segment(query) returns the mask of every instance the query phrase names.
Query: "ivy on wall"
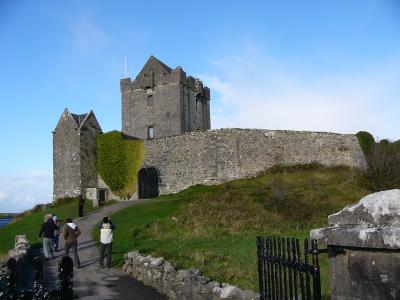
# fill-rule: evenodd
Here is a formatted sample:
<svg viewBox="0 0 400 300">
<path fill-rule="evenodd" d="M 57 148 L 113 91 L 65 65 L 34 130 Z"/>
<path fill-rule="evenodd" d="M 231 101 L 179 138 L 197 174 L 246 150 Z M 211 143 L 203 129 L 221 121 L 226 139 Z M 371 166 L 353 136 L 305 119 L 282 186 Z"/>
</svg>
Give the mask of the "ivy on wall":
<svg viewBox="0 0 400 300">
<path fill-rule="evenodd" d="M 98 173 L 105 182 L 115 194 L 123 198 L 130 198 L 136 190 L 137 182 L 137 176 L 140 165 L 145 156 L 145 150 L 143 140 L 126 139 L 122 133 L 118 131 L 112 131 L 107 133 L 97 135 L 97 150 L 96 165 Z"/>
<path fill-rule="evenodd" d="M 363 131 L 361 131 L 356 134 L 359 144 L 363 152 L 367 159 L 368 159 L 371 153 L 373 146 L 374 148 L 375 142 L 374 138 L 369 132 Z"/>
</svg>

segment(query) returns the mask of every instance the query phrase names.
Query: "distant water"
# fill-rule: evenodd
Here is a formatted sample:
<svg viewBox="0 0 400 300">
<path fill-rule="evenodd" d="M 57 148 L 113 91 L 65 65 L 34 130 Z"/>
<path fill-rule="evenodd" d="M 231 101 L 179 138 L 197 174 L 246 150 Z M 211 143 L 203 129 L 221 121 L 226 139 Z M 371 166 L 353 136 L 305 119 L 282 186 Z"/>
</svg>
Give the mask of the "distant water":
<svg viewBox="0 0 400 300">
<path fill-rule="evenodd" d="M 10 223 L 13 219 L 11 218 L 0 218 L 0 228 L 5 226 Z"/>
</svg>

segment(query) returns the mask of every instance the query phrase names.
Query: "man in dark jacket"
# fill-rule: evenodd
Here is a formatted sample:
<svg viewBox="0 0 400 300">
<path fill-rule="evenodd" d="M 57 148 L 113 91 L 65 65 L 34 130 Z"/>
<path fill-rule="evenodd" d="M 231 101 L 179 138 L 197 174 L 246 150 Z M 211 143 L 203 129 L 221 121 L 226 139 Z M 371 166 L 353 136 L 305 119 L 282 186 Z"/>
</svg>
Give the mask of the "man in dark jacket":
<svg viewBox="0 0 400 300">
<path fill-rule="evenodd" d="M 43 233 L 43 250 L 45 258 L 46 259 L 51 259 L 54 257 L 53 254 L 53 246 L 54 234 L 54 230 L 58 229 L 58 228 L 54 222 L 51 214 L 49 214 L 45 216 L 45 221 L 42 225 L 40 230 L 39 237 L 41 237 Z"/>
<path fill-rule="evenodd" d="M 77 238 L 81 233 L 81 232 L 78 226 L 69 218 L 66 218 L 66 223 L 64 227 L 64 233 L 63 233 L 65 241 L 65 255 L 69 257 L 69 251 L 72 247 L 73 250 L 74 256 L 74 263 L 75 267 L 80 268 L 80 262 L 79 257 L 77 251 Z"/>
</svg>

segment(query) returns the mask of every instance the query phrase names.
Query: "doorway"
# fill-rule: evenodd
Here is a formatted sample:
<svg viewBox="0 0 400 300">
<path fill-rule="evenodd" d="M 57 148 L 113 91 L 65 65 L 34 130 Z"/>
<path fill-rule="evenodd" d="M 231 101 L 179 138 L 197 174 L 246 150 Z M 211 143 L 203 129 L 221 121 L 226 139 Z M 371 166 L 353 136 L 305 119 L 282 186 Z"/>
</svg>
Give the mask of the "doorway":
<svg viewBox="0 0 400 300">
<path fill-rule="evenodd" d="M 159 196 L 158 181 L 159 174 L 156 168 L 151 167 L 149 168 L 145 168 L 140 170 L 139 173 L 139 199 L 141 199 L 154 198 Z"/>
</svg>

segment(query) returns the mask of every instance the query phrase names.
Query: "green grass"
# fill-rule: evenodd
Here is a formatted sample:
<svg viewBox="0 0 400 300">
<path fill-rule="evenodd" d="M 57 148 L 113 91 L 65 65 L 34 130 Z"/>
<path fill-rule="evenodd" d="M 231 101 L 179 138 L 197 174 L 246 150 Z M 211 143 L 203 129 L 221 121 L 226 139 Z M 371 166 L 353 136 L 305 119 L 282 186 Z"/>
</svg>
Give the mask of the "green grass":
<svg viewBox="0 0 400 300">
<path fill-rule="evenodd" d="M 38 236 L 40 228 L 46 214 L 56 214 L 61 224 L 65 222 L 67 217 L 74 218 L 78 217 L 78 199 L 66 199 L 50 205 L 44 205 L 42 209 L 38 206 L 34 209 L 25 213 L 23 217 L 18 218 L 14 221 L 6 226 L 0 229 L 0 256 L 5 254 L 14 247 L 14 240 L 16 235 L 25 234 L 32 245 L 42 242 Z M 97 209 L 92 207 L 91 201 L 85 201 L 84 214 L 86 214 Z M 107 206 L 116 202 L 107 203 Z"/>
<path fill-rule="evenodd" d="M 317 165 L 285 167 L 278 166 L 252 179 L 237 180 L 214 186 L 195 186 L 179 193 L 160 197 L 149 202 L 136 205 L 125 209 L 111 216 L 116 226 L 114 247 L 114 260 L 121 266 L 123 262 L 123 254 L 132 250 L 138 250 L 143 253 L 163 257 L 172 262 L 177 269 L 194 267 L 203 271 L 205 275 L 217 280 L 237 285 L 244 289 L 258 290 L 255 237 L 259 235 L 269 235 L 290 236 L 303 239 L 308 237 L 310 229 L 326 226 L 327 216 L 358 200 L 369 192 L 364 176 L 357 170 L 345 167 L 328 168 Z M 324 297 L 329 298 L 326 255 L 321 255 L 322 281 Z M 94 230 L 94 234 L 98 240 L 98 230 Z"/>
</svg>

